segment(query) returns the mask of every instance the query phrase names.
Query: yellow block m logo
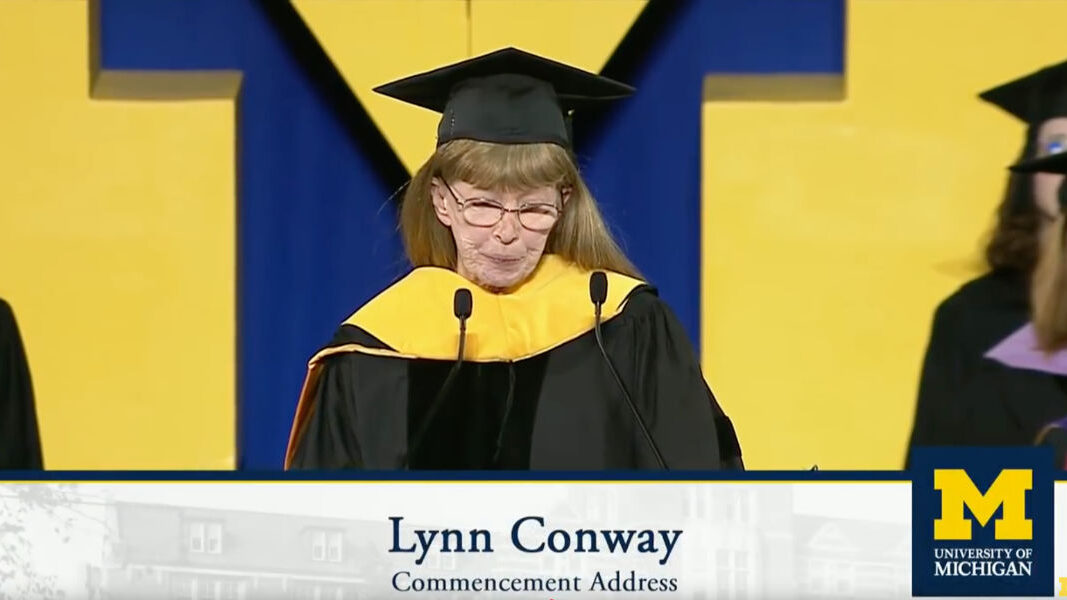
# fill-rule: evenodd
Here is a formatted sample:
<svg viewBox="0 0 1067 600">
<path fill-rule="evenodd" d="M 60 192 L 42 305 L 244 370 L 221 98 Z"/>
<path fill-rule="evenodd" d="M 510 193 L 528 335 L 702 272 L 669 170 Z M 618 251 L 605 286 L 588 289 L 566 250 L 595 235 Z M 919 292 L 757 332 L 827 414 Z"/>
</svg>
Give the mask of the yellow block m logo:
<svg viewBox="0 0 1067 600">
<path fill-rule="evenodd" d="M 995 540 L 1030 540 L 1033 536 L 1031 520 L 1026 518 L 1025 501 L 1025 492 L 1033 487 L 1033 470 L 1021 469 L 1003 469 L 984 494 L 980 492 L 966 472 L 960 469 L 934 469 L 934 488 L 941 491 L 942 507 L 941 518 L 934 521 L 934 540 L 972 540 L 972 521 L 963 517 L 965 504 L 982 527 L 986 525 L 999 506 L 1003 508 L 1002 517 L 995 521 Z"/>
</svg>

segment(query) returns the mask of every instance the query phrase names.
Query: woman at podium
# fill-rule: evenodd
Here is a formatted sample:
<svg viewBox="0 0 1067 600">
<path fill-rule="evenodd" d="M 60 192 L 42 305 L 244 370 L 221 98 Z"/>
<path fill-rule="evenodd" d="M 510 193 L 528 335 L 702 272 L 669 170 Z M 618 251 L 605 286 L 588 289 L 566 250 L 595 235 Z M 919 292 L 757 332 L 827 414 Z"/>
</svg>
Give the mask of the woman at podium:
<svg viewBox="0 0 1067 600">
<path fill-rule="evenodd" d="M 680 323 L 616 245 L 577 169 L 571 150 L 569 111 L 629 95 L 633 89 L 612 80 L 510 48 L 386 84 L 375 91 L 441 113 L 436 149 L 406 187 L 400 214 L 400 230 L 413 271 L 358 309 L 338 330 L 333 340 L 312 358 L 295 417 L 286 458 L 286 468 L 317 469 L 717 469 L 741 467 L 741 454 L 733 427 L 706 384 L 694 352 Z M 646 210 L 656 211 L 655 199 L 649 197 Z"/>
</svg>

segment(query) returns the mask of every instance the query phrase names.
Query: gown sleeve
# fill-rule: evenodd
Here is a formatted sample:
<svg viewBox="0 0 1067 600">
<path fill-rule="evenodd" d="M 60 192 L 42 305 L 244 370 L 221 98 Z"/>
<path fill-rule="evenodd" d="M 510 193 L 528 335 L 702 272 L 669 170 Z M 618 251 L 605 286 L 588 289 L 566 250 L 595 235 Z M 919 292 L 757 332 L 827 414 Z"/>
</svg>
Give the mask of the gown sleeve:
<svg viewBox="0 0 1067 600">
<path fill-rule="evenodd" d="M 606 343 L 608 354 L 619 358 L 613 358 L 629 388 L 634 401 L 646 418 L 654 439 L 670 469 L 744 469 L 742 455 L 733 424 L 712 393 L 702 374 L 697 357 L 681 324 L 668 306 L 653 293 L 639 292 L 632 296 L 624 313 L 625 325 Z M 644 464 L 655 459 L 646 457 Z"/>
<path fill-rule="evenodd" d="M 385 348 L 383 343 L 357 328 L 346 325 L 337 332 L 330 344 L 319 353 L 308 372 L 291 437 L 287 469 L 395 469 L 399 467 L 406 451 L 408 361 L 374 356 L 343 350 L 352 343 L 367 348 Z"/>
<path fill-rule="evenodd" d="M 905 460 L 905 469 L 910 463 L 911 449 L 917 446 L 932 446 L 950 444 L 954 440 L 953 431 L 958 425 L 956 398 L 965 379 L 965 355 L 960 339 L 959 308 L 951 304 L 942 303 L 935 312 L 928 344 L 924 358 L 912 431 Z"/>
<path fill-rule="evenodd" d="M 350 355 L 339 355 L 327 358 L 310 372 L 308 384 L 311 388 L 305 401 L 312 401 L 306 425 L 296 441 L 295 452 L 290 469 L 322 469 L 326 470 L 363 468 L 363 458 L 357 434 L 357 385 L 358 357 Z"/>
<path fill-rule="evenodd" d="M 19 331 L 12 311 L 6 302 L 0 299 L 0 469 L 43 469 L 43 463 L 31 378 Z"/>
</svg>

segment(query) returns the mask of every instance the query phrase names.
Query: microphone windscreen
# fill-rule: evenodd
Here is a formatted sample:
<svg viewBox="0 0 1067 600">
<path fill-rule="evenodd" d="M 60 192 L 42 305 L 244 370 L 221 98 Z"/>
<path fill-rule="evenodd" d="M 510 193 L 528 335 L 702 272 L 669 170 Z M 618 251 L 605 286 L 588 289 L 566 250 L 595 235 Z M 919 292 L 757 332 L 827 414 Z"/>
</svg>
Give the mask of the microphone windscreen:
<svg viewBox="0 0 1067 600">
<path fill-rule="evenodd" d="M 590 298 L 593 304 L 599 305 L 603 304 L 606 300 L 608 285 L 605 273 L 601 271 L 595 271 L 590 275 L 589 286 Z"/>
<path fill-rule="evenodd" d="M 457 318 L 464 319 L 471 317 L 473 305 L 472 296 L 470 290 L 465 288 L 456 289 L 454 296 L 454 313 Z"/>
</svg>

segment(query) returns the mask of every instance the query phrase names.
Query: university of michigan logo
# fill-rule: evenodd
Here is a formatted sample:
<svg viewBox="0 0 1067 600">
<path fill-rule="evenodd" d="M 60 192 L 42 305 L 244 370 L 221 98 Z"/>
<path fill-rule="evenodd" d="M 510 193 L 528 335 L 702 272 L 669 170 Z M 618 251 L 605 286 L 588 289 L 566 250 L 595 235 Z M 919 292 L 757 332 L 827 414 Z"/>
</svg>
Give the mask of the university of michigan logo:
<svg viewBox="0 0 1067 600">
<path fill-rule="evenodd" d="M 930 448 L 916 450 L 913 456 L 913 596 L 971 595 L 976 596 L 1004 596 L 1051 595 L 1053 591 L 1052 527 L 1053 507 L 1052 456 L 1046 448 Z"/>
<path fill-rule="evenodd" d="M 1033 471 L 1026 469 L 1003 469 L 985 493 L 980 492 L 964 469 L 935 469 L 934 474 L 934 489 L 941 491 L 941 517 L 934 522 L 934 540 L 972 540 L 972 521 L 963 515 L 966 506 L 981 526 L 986 526 L 998 508 L 1002 508 L 1002 518 L 995 520 L 995 540 L 1031 540 L 1033 536 L 1033 521 L 1026 518 L 1026 492 L 1033 488 Z"/>
</svg>

